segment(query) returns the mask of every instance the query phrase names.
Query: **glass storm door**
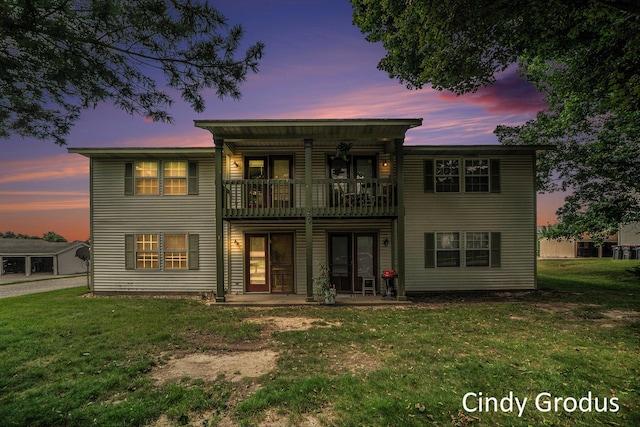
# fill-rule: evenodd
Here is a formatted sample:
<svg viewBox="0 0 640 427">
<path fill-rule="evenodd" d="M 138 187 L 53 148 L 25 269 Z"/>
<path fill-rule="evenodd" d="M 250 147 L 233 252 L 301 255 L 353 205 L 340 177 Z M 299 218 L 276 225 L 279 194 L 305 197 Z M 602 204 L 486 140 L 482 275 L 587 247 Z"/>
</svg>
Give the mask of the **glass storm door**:
<svg viewBox="0 0 640 427">
<path fill-rule="evenodd" d="M 268 264 L 267 251 L 267 235 L 246 235 L 246 252 L 245 256 L 246 262 L 247 281 L 246 292 L 269 292 L 269 285 L 267 279 Z"/>
<path fill-rule="evenodd" d="M 294 241 L 293 234 L 288 233 L 284 234 L 270 234 L 270 281 L 272 293 L 294 293 Z"/>
<path fill-rule="evenodd" d="M 376 284 L 375 270 L 376 252 L 374 244 L 376 240 L 374 234 L 358 234 L 354 236 L 355 242 L 356 263 L 355 267 L 356 275 L 354 285 L 354 291 L 357 293 L 362 291 L 363 281 L 364 278 L 373 278 Z"/>
<path fill-rule="evenodd" d="M 352 267 L 351 244 L 351 239 L 349 234 L 334 234 L 329 236 L 330 242 L 330 266 L 329 264 L 331 282 L 336 286 L 337 292 L 351 292 L 352 288 Z"/>
<path fill-rule="evenodd" d="M 246 235 L 246 292 L 295 293 L 294 269 L 294 235 L 290 233 L 272 233 L 270 234 L 254 234 Z"/>
<path fill-rule="evenodd" d="M 329 234 L 329 253 L 330 265 L 329 265 L 331 281 L 335 285 L 338 292 L 349 293 L 356 292 L 354 293 L 362 292 L 363 278 L 373 278 L 375 283 L 377 283 L 376 275 L 377 267 L 377 249 L 375 243 L 377 239 L 377 234 L 373 233 L 341 233 L 341 234 Z"/>
</svg>

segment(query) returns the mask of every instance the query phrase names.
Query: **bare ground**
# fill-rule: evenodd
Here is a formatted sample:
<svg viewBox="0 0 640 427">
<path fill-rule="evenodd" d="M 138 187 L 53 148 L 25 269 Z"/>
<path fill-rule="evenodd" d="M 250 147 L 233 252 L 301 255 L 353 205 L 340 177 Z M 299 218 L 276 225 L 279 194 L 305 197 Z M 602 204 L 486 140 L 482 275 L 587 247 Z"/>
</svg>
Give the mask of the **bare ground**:
<svg viewBox="0 0 640 427">
<path fill-rule="evenodd" d="M 234 391 L 227 404 L 230 410 L 261 387 L 258 378 L 276 369 L 279 354 L 273 348 L 276 343 L 273 337 L 274 332 L 306 330 L 312 327 L 329 327 L 340 326 L 340 323 L 329 323 L 319 319 L 303 317 L 285 317 L 263 316 L 246 319 L 247 321 L 264 325 L 261 338 L 252 343 L 229 346 L 208 346 L 213 350 L 188 354 L 165 355 L 160 359 L 168 361 L 150 371 L 151 377 L 160 384 L 169 381 L 179 381 L 184 378 L 199 379 L 210 381 L 223 379 L 234 384 Z M 218 426 L 231 427 L 237 424 L 226 414 L 217 414 L 213 411 L 189 414 L 189 425 L 206 425 L 210 419 L 220 415 Z M 308 414 L 296 420 L 295 425 L 303 427 L 313 427 L 325 425 L 327 420 L 331 418 L 331 408 L 327 408 L 323 413 L 316 416 Z M 280 414 L 274 411 L 267 411 L 260 425 L 270 427 L 283 427 L 292 425 L 288 414 Z M 151 426 L 156 427 L 167 427 L 176 424 L 163 415 Z M 361 355 L 348 354 L 349 359 L 361 359 Z"/>
<path fill-rule="evenodd" d="M 245 320 L 263 326 L 260 339 L 245 343 L 223 344 L 216 337 L 196 333 L 193 338 L 199 340 L 207 350 L 197 353 L 165 355 L 160 359 L 167 361 L 151 371 L 150 376 L 159 383 L 170 381 L 179 381 L 185 378 L 213 381 L 222 379 L 231 383 L 234 389 L 224 413 L 213 411 L 189 414 L 189 425 L 208 425 L 209 421 L 215 418 L 219 427 L 233 427 L 237 425 L 229 415 L 237 405 L 261 388 L 260 377 L 277 369 L 278 353 L 278 343 L 273 334 L 277 332 L 306 330 L 312 327 L 340 327 L 340 322 L 329 323 L 317 318 L 264 316 L 256 309 L 257 316 Z M 293 419 L 291 414 L 268 410 L 264 413 L 260 425 L 268 427 L 285 427 L 289 426 L 314 427 L 330 425 L 335 418 L 333 408 L 329 405 L 316 414 L 302 414 Z M 371 371 L 380 367 L 384 363 L 377 358 L 362 352 L 355 346 L 339 349 L 339 353 L 328 349 L 324 356 L 336 366 L 344 366 L 344 370 L 355 374 Z M 604 318 L 595 320 L 601 327 L 610 327 L 621 322 L 640 322 L 640 311 L 607 310 L 599 312 Z M 598 308 L 593 304 L 585 304 L 553 302 L 535 302 L 530 305 L 546 313 L 570 313 L 583 307 Z M 454 299 L 444 298 L 430 302 L 422 301 L 412 307 L 414 308 L 433 309 L 470 302 L 468 297 Z M 163 415 L 151 427 L 167 427 L 177 424 Z M 501 295 L 506 301 L 521 301 L 526 295 L 521 293 Z M 452 417 L 454 425 L 466 426 L 468 421 Z M 483 298 L 471 298 L 472 302 L 481 304 L 485 302 Z M 512 316 L 513 320 L 529 320 L 523 318 Z M 395 307 L 392 309 L 405 309 L 405 307 Z M 372 311 L 377 307 L 367 307 Z"/>
</svg>

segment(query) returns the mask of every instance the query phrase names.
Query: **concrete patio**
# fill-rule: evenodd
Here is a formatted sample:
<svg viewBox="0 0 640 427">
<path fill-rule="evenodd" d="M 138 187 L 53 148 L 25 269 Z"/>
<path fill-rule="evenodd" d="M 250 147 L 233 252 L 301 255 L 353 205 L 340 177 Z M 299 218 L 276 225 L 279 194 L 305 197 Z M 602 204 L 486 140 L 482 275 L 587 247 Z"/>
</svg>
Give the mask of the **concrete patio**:
<svg viewBox="0 0 640 427">
<path fill-rule="evenodd" d="M 288 294 L 268 294 L 254 294 L 226 295 L 226 302 L 215 304 L 218 305 L 251 306 L 316 306 L 318 302 L 306 302 L 306 295 Z M 381 295 L 374 296 L 370 295 L 364 296 L 360 294 L 338 294 L 336 298 L 336 302 L 334 306 L 383 306 L 408 305 L 412 303 L 411 301 L 400 301 L 388 299 L 383 299 Z"/>
</svg>

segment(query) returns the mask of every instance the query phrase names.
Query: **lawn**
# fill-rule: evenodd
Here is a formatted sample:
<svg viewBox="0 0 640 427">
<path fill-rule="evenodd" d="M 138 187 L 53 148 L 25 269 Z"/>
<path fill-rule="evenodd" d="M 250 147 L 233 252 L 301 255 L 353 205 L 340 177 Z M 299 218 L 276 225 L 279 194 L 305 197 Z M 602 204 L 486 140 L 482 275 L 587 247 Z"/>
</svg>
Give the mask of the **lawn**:
<svg viewBox="0 0 640 427">
<path fill-rule="evenodd" d="M 539 291 L 437 295 L 407 307 L 362 307 L 236 308 L 213 305 L 199 299 L 86 297 L 80 288 L 0 300 L 0 421 L 6 426 L 167 426 L 176 425 L 363 426 L 533 426 L 640 426 L 640 278 L 632 271 L 640 262 L 601 260 L 539 261 Z"/>
</svg>

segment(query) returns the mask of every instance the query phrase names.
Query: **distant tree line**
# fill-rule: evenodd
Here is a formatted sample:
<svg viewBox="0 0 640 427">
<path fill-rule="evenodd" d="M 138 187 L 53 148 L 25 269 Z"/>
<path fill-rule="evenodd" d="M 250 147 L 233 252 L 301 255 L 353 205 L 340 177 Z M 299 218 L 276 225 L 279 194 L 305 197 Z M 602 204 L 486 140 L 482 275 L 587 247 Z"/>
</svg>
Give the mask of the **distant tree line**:
<svg viewBox="0 0 640 427">
<path fill-rule="evenodd" d="M 68 242 L 68 240 L 62 236 L 52 231 L 44 233 L 42 237 L 28 235 L 20 233 L 17 234 L 11 231 L 3 232 L 5 233 L 0 232 L 0 238 L 26 239 L 41 239 L 50 242 Z"/>
</svg>

